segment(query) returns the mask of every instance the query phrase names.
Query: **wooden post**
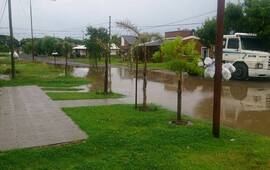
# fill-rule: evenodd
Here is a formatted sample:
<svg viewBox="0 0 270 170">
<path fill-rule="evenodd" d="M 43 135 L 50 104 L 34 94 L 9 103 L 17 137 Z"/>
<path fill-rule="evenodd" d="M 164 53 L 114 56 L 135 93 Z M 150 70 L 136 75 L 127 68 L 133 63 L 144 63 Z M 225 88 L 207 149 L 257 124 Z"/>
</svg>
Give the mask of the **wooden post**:
<svg viewBox="0 0 270 170">
<path fill-rule="evenodd" d="M 147 61 L 146 50 L 146 46 L 144 42 L 144 64 L 143 79 L 143 110 L 146 110 L 147 108 Z"/>
<path fill-rule="evenodd" d="M 137 53 L 136 56 L 136 66 L 135 81 L 135 109 L 139 108 L 138 107 L 138 64 L 139 60 L 138 62 L 139 58 Z"/>
<path fill-rule="evenodd" d="M 178 96 L 177 103 L 177 118 L 176 123 L 181 121 L 182 119 L 181 115 L 182 109 L 182 82 L 183 76 L 182 78 L 182 73 L 181 71 L 179 76 L 178 83 L 178 89 L 177 94 L 178 94 L 177 98 Z"/>
<path fill-rule="evenodd" d="M 213 115 L 213 127 L 212 132 L 214 137 L 219 138 L 220 136 L 220 118 L 221 104 L 221 100 L 222 80 L 222 64 L 223 46 L 223 42 L 224 22 L 224 18 L 225 4 L 225 0 L 218 0 L 217 20 L 217 31 L 216 38 L 215 57 L 215 69 L 214 88 L 214 96 Z"/>
<path fill-rule="evenodd" d="M 34 51 L 35 46 L 34 48 L 34 43 L 33 28 L 33 24 L 32 9 L 32 0 L 30 0 L 30 18 L 31 28 L 31 32 L 32 46 L 32 60 L 34 63 L 35 59 L 34 53 L 35 49 Z"/>
</svg>

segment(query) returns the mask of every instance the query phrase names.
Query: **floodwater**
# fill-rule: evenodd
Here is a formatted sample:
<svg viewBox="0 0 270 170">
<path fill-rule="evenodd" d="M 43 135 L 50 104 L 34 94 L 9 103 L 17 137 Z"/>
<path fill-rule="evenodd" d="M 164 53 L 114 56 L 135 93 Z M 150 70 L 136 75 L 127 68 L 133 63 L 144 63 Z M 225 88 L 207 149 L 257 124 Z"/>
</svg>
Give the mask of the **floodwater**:
<svg viewBox="0 0 270 170">
<path fill-rule="evenodd" d="M 231 81 L 223 83 L 222 92 L 222 111 L 221 115 L 222 123 L 233 128 L 238 128 L 265 135 L 270 136 L 270 81 Z M 213 96 L 213 80 L 206 79 L 199 77 L 185 75 L 183 86 L 183 113 L 198 118 L 210 120 L 212 119 Z M 160 71 L 148 71 L 147 99 L 148 103 L 155 103 L 171 110 L 176 111 L 177 93 L 177 79 L 175 75 L 169 72 L 165 73 Z M 134 103 L 135 76 L 134 72 L 127 68 L 111 68 L 111 85 L 112 91 L 124 94 L 127 96 L 127 102 Z M 102 90 L 104 77 L 102 68 L 98 70 L 86 68 L 73 68 L 73 75 L 81 77 L 88 77 L 94 80 L 88 90 Z M 140 73 L 138 84 L 139 100 L 142 101 L 142 78 Z"/>
</svg>

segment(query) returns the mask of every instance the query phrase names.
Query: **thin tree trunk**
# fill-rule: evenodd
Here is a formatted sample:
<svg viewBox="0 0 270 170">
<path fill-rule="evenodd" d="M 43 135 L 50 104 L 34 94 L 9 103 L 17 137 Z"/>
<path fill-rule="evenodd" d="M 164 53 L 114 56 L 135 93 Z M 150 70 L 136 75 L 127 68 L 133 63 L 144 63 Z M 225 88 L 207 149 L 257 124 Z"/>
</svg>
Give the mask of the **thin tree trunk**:
<svg viewBox="0 0 270 170">
<path fill-rule="evenodd" d="M 66 53 L 65 62 L 65 76 L 67 76 L 68 72 L 67 74 L 68 70 L 67 71 L 68 67 L 67 69 L 68 66 L 68 55 Z"/>
<path fill-rule="evenodd" d="M 104 85 L 104 93 L 107 94 L 108 94 L 108 58 L 109 54 L 108 53 L 105 57 L 105 70 Z"/>
<path fill-rule="evenodd" d="M 56 56 L 54 54 L 53 58 L 54 56 L 54 64 L 56 67 Z"/>
<path fill-rule="evenodd" d="M 135 75 L 136 73 L 135 78 L 135 109 L 139 108 L 138 107 L 138 62 L 139 58 L 137 54 L 136 57 L 136 71 Z"/>
<path fill-rule="evenodd" d="M 181 71 L 179 76 L 178 83 L 178 88 L 177 95 L 178 93 L 177 104 L 177 120 L 175 121 L 180 122 L 182 119 L 181 115 L 182 107 L 182 78 L 183 80 L 182 76 L 182 72 Z"/>
<path fill-rule="evenodd" d="M 146 110 L 147 108 L 147 60 L 146 51 L 146 47 L 144 44 L 144 64 L 143 79 L 143 110 Z"/>
</svg>

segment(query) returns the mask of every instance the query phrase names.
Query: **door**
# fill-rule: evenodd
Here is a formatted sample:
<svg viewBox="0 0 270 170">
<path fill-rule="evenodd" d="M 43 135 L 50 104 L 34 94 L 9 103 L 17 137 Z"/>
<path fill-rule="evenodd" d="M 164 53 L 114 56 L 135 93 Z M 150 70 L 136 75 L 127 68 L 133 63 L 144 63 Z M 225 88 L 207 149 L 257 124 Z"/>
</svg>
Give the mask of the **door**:
<svg viewBox="0 0 270 170">
<path fill-rule="evenodd" d="M 223 60 L 227 61 L 225 62 L 230 62 L 232 63 L 236 61 L 237 60 L 241 59 L 241 56 L 242 58 L 244 54 L 241 54 L 240 47 L 240 39 L 238 38 L 229 38 L 226 40 L 227 42 L 225 46 L 225 48 L 223 52 Z"/>
</svg>

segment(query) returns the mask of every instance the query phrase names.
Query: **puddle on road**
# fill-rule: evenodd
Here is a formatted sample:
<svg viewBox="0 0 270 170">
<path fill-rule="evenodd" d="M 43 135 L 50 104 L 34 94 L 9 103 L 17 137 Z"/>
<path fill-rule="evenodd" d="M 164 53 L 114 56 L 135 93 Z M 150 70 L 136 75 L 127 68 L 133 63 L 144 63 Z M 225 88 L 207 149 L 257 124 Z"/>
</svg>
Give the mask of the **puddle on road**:
<svg viewBox="0 0 270 170">
<path fill-rule="evenodd" d="M 222 93 L 222 109 L 221 118 L 223 123 L 234 128 L 239 128 L 258 133 L 270 136 L 270 81 L 246 81 L 242 82 L 236 81 L 223 82 Z M 184 80 L 183 105 L 183 113 L 194 117 L 211 120 L 212 118 L 213 96 L 213 81 L 199 77 L 186 76 Z M 156 71 L 148 71 L 148 82 L 147 91 L 148 103 L 154 103 L 169 109 L 176 111 L 177 89 L 177 79 L 175 75 L 168 73 L 164 73 Z M 111 79 L 111 87 L 114 92 L 118 92 L 124 94 L 128 97 L 127 100 L 132 103 L 134 100 L 134 91 L 135 85 L 134 72 L 127 68 L 112 68 L 111 71 L 112 74 Z M 92 86 L 85 86 L 86 89 L 93 90 L 102 90 L 104 77 L 103 74 L 103 70 L 99 68 L 99 70 L 84 68 L 73 68 L 73 75 L 80 77 L 88 77 L 94 80 Z M 139 100 L 142 101 L 142 78 L 138 82 Z"/>
</svg>

